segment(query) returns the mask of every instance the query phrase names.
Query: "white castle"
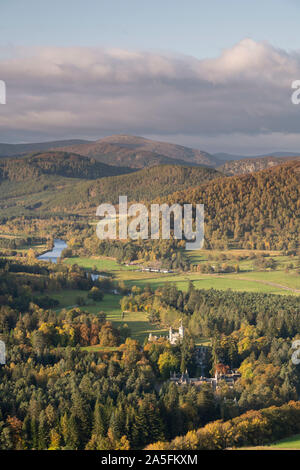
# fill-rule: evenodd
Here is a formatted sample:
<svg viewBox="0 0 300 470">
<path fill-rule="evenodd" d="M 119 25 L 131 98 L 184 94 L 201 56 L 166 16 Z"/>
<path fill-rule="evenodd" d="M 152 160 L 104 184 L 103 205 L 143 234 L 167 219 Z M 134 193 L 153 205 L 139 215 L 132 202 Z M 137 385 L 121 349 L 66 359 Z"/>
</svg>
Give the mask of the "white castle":
<svg viewBox="0 0 300 470">
<path fill-rule="evenodd" d="M 174 345 L 175 344 L 179 342 L 181 342 L 184 337 L 184 328 L 181 320 L 180 326 L 177 333 L 173 332 L 172 326 L 171 328 L 170 326 L 169 333 L 169 342 Z"/>
<path fill-rule="evenodd" d="M 178 330 L 178 332 L 173 332 L 172 326 L 171 328 L 170 326 L 168 339 L 170 343 L 170 344 L 174 345 L 175 344 L 181 342 L 184 337 L 184 328 L 181 320 L 180 326 Z M 149 342 L 153 342 L 156 341 L 161 338 L 167 338 L 163 336 L 155 336 L 150 333 L 148 339 Z"/>
</svg>

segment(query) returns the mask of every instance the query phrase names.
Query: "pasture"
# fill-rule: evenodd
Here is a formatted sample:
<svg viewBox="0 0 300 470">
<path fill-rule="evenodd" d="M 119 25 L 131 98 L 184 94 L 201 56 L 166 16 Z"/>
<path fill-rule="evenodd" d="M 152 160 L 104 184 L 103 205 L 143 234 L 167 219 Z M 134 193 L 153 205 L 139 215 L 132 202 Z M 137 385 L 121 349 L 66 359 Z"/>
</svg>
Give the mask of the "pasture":
<svg viewBox="0 0 300 470">
<path fill-rule="evenodd" d="M 76 306 L 76 298 L 79 296 L 86 299 L 86 305 L 78 307 L 83 311 L 95 314 L 105 311 L 107 320 L 113 322 L 115 327 L 118 327 L 127 324 L 130 331 L 130 337 L 137 340 L 142 344 L 149 334 L 150 333 L 160 336 L 168 333 L 168 329 L 161 329 L 149 323 L 146 312 L 124 312 L 124 318 L 122 318 L 122 312 L 120 306 L 120 301 L 123 296 L 111 294 L 105 294 L 103 300 L 95 302 L 87 298 L 87 292 L 79 290 L 65 290 L 51 295 L 50 296 L 60 301 L 60 305 L 57 311 L 61 310 L 63 308 L 67 309 Z M 99 350 L 99 347 L 93 346 L 92 348 Z"/>
<path fill-rule="evenodd" d="M 116 260 L 104 257 L 95 257 L 87 258 L 73 257 L 63 261 L 68 264 L 76 264 L 88 270 L 95 268 L 100 272 L 104 272 L 111 273 L 116 281 L 124 281 L 126 285 L 131 286 L 135 285 L 142 288 L 149 284 L 154 289 L 161 286 L 167 282 L 175 283 L 179 290 L 187 291 L 189 282 L 193 281 L 195 288 L 200 289 L 213 289 L 225 290 L 230 289 L 238 291 L 257 292 L 262 293 L 288 295 L 300 295 L 300 277 L 294 269 L 288 271 L 281 269 L 288 263 L 288 257 L 278 256 L 280 259 L 280 264 L 276 270 L 272 271 L 269 270 L 265 271 L 253 270 L 252 265 L 250 260 L 244 260 L 244 264 L 240 262 L 241 270 L 237 273 L 205 274 L 198 272 L 176 272 L 166 274 L 140 271 L 134 265 L 128 266 L 122 264 L 118 264 Z M 203 253 L 203 261 L 207 259 L 207 254 Z M 196 255 L 198 261 L 200 255 Z"/>
</svg>

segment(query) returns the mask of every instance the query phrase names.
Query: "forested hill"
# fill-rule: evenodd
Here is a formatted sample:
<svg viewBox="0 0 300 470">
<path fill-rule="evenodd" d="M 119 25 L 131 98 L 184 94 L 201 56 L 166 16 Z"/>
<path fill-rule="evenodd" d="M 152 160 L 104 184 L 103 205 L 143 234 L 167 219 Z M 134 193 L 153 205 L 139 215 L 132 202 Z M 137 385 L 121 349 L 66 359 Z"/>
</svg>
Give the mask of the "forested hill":
<svg viewBox="0 0 300 470">
<path fill-rule="evenodd" d="M 73 169 L 72 174 L 73 178 L 51 174 L 46 174 L 48 160 L 41 162 L 39 159 L 39 164 L 46 167 L 43 174 L 39 176 L 40 166 L 22 166 L 16 159 L 16 167 L 8 179 L 0 181 L 0 217 L 27 215 L 63 212 L 64 214 L 75 213 L 94 214 L 95 209 L 101 202 L 118 203 L 119 195 L 127 195 L 129 201 L 150 201 L 155 198 L 165 196 L 171 193 L 176 189 L 183 189 L 195 186 L 220 176 L 220 172 L 206 167 L 156 166 L 137 171 L 130 174 L 93 179 L 73 179 L 77 172 Z M 96 163 L 91 170 L 95 176 Z M 66 171 L 63 166 L 62 174 L 66 175 Z M 20 169 L 24 174 L 18 177 Z M 84 161 L 89 161 L 86 157 L 82 157 Z M 12 181 L 12 177 L 19 178 Z M 26 176 L 26 185 L 23 184 Z M 60 171 L 56 167 L 55 172 Z M 76 159 L 77 163 L 82 161 Z"/>
<path fill-rule="evenodd" d="M 117 203 L 120 195 L 127 195 L 129 200 L 133 201 L 150 201 L 154 198 L 164 196 L 174 192 L 174 188 L 178 190 L 193 187 L 221 176 L 222 174 L 214 169 L 203 167 L 187 167 L 176 165 L 160 165 L 137 171 L 129 175 L 124 175 L 98 180 L 91 183 L 88 189 L 88 200 L 93 201 Z"/>
<path fill-rule="evenodd" d="M 74 152 L 86 156 L 92 157 L 99 161 L 113 165 L 117 165 L 128 166 L 134 168 L 143 168 L 149 166 L 163 164 L 200 165 L 215 166 L 220 163 L 215 157 L 204 151 L 170 143 L 157 141 L 136 136 L 124 135 L 113 135 L 90 143 L 70 146 L 60 149 L 65 151 Z"/>
<path fill-rule="evenodd" d="M 94 158 L 98 161 L 111 165 L 138 169 L 155 165 L 165 164 L 200 165 L 215 166 L 221 163 L 218 159 L 205 151 L 166 142 L 162 142 L 137 136 L 125 135 L 112 135 L 95 141 L 91 141 L 76 139 L 71 140 L 24 144 L 8 144 L 0 143 L 0 158 L 4 158 L 25 155 L 31 152 L 61 151 L 78 154 L 89 157 Z"/>
<path fill-rule="evenodd" d="M 93 179 L 122 174 L 131 172 L 132 170 L 128 168 L 118 167 L 107 165 L 96 160 L 65 152 L 46 152 L 44 153 L 38 153 L 25 157 L 12 159 L 12 158 L 0 160 L 0 180 L 19 181 L 34 179 L 42 175 L 55 175 L 72 178 Z"/>
<path fill-rule="evenodd" d="M 6 157 L 25 155 L 32 152 L 41 152 L 60 147 L 66 146 L 79 145 L 89 143 L 89 141 L 80 139 L 73 139 L 71 140 L 67 140 L 44 142 L 37 143 L 17 144 L 12 144 L 0 143 L 0 158 L 8 158 Z"/>
<path fill-rule="evenodd" d="M 244 175 L 230 177 L 222 175 L 215 170 L 206 167 L 158 166 L 148 168 L 128 174 L 93 179 L 89 178 L 84 179 L 74 178 L 78 173 L 81 163 L 90 161 L 86 157 L 74 156 L 75 169 L 66 171 L 62 162 L 54 171 L 50 164 L 48 158 L 42 159 L 37 158 L 38 164 L 17 167 L 23 160 L 14 160 L 16 168 L 12 175 L 24 175 L 16 180 L 2 180 L 0 187 L 0 215 L 5 217 L 48 214 L 71 214 L 92 215 L 99 204 L 105 202 L 118 203 L 119 195 L 127 195 L 129 201 L 180 203 L 203 203 L 205 207 L 205 238 L 208 247 L 217 248 L 282 249 L 295 250 L 298 244 L 300 229 L 300 161 L 293 161 L 265 170 Z M 90 160 L 91 167 L 85 170 L 87 175 L 96 175 L 97 162 Z M 25 172 L 34 171 L 31 176 Z M 65 176 L 57 176 L 60 171 Z M 43 171 L 40 177 L 38 171 Z"/>
<path fill-rule="evenodd" d="M 219 178 L 194 188 L 174 193 L 165 198 L 160 198 L 154 202 L 181 203 L 203 203 L 205 207 L 205 236 L 208 246 L 219 248 L 230 246 L 254 249 L 295 249 L 300 240 L 300 161 L 292 161 L 285 164 L 261 171 L 245 175 Z"/>
</svg>

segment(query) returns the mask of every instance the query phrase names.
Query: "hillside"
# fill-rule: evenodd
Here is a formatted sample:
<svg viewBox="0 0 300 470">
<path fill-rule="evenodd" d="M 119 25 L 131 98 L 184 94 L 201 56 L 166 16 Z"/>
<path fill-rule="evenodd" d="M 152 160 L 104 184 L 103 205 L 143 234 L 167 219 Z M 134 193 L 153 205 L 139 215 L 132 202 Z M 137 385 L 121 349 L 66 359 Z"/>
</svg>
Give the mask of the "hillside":
<svg viewBox="0 0 300 470">
<path fill-rule="evenodd" d="M 127 168 L 110 166 L 76 154 L 64 152 L 46 152 L 33 154 L 26 157 L 18 158 L 11 158 L 0 160 L 0 180 L 19 181 L 34 179 L 43 175 L 56 175 L 71 178 L 93 179 L 122 174 L 133 171 Z"/>
<path fill-rule="evenodd" d="M 4 167 L 6 178 L 0 183 L 0 215 L 7 217 L 24 215 L 71 214 L 92 215 L 99 204 L 105 202 L 117 204 L 119 195 L 127 195 L 129 201 L 180 203 L 203 203 L 205 207 L 205 234 L 207 247 L 218 249 L 234 248 L 294 250 L 298 247 L 300 227 L 300 199 L 299 195 L 300 161 L 296 160 L 264 170 L 243 175 L 224 176 L 215 170 L 208 167 L 156 166 L 126 174 L 114 176 L 104 176 L 102 164 L 82 157 L 73 156 L 75 164 L 66 168 L 61 161 L 57 166 L 49 164 L 49 158 L 32 157 L 10 161 L 12 166 Z M 92 179 L 91 172 L 94 178 L 98 170 L 103 177 Z M 81 165 L 89 161 L 84 174 Z M 84 177 L 78 178 L 78 171 Z"/>
<path fill-rule="evenodd" d="M 168 203 L 203 203 L 205 207 L 205 236 L 208 246 L 215 248 L 226 248 L 226 246 L 254 249 L 296 249 L 299 243 L 300 225 L 300 161 L 292 161 L 285 164 L 276 166 L 270 169 L 244 175 L 217 179 L 194 188 L 175 193 L 162 200 Z M 155 202 L 162 202 L 161 198 Z"/>
<path fill-rule="evenodd" d="M 277 157 L 269 156 L 265 157 L 251 158 L 239 160 L 233 160 L 225 163 L 217 168 L 225 174 L 230 175 L 234 175 L 245 174 L 266 169 L 271 167 L 285 163 L 291 160 L 300 160 L 300 156 L 294 157 Z"/>
<path fill-rule="evenodd" d="M 91 157 L 111 165 L 117 165 L 128 166 L 134 168 L 141 168 L 154 165 L 163 164 L 181 164 L 214 166 L 219 163 L 218 160 L 206 152 L 174 144 L 156 141 L 139 137 L 124 135 L 117 135 L 108 137 L 86 144 L 69 146 L 60 149 Z"/>
<path fill-rule="evenodd" d="M 52 168 L 50 174 L 40 173 L 40 166 L 21 166 L 23 172 L 18 178 L 20 160 L 14 160 L 15 168 L 13 165 L 14 172 L 0 184 L 0 216 L 22 215 L 35 213 L 37 214 L 49 212 L 54 213 L 94 213 L 96 206 L 103 202 L 118 203 L 119 195 L 127 195 L 129 200 L 142 201 L 150 201 L 155 198 L 166 196 L 174 191 L 196 186 L 204 182 L 220 176 L 219 172 L 211 168 L 174 166 L 157 166 L 134 172 L 130 174 L 91 179 L 75 179 L 76 170 L 66 176 L 66 171 L 57 170 L 55 175 Z M 84 157 L 78 157 L 86 161 L 90 161 Z M 104 165 L 96 161 L 96 165 Z M 28 183 L 24 185 L 25 177 Z M 8 166 L 10 162 L 5 161 Z"/>
<path fill-rule="evenodd" d="M 116 203 L 118 202 L 119 195 L 127 195 L 129 200 L 142 201 L 150 201 L 156 197 L 160 197 L 172 193 L 175 189 L 179 190 L 196 186 L 202 183 L 221 176 L 221 173 L 211 168 L 199 167 L 191 167 L 162 165 L 144 169 L 129 175 L 124 175 L 98 180 L 90 184 L 88 190 L 88 195 L 89 201 L 109 202 Z"/>
<path fill-rule="evenodd" d="M 50 149 L 54 149 L 58 147 L 66 146 L 77 145 L 88 143 L 88 141 L 79 139 L 74 139 L 70 140 L 54 141 L 37 143 L 19 144 L 12 144 L 0 143 L 0 158 L 4 158 L 14 156 L 18 156 L 27 154 L 33 152 L 38 152 L 46 151 Z"/>
</svg>

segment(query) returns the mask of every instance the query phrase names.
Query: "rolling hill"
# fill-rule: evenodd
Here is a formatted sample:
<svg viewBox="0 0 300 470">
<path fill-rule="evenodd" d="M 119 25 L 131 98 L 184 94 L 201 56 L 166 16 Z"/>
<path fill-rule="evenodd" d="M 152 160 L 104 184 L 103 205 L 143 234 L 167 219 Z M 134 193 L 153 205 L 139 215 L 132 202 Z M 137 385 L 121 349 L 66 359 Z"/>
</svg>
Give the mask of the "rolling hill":
<svg viewBox="0 0 300 470">
<path fill-rule="evenodd" d="M 23 144 L 0 144 L 0 158 L 4 158 L 24 155 L 34 152 L 41 152 L 57 150 L 89 157 L 93 158 L 98 161 L 114 166 L 129 167 L 136 169 L 140 169 L 145 167 L 164 164 L 171 165 L 175 164 L 196 166 L 198 165 L 215 166 L 220 163 L 218 159 L 206 152 L 170 143 L 156 141 L 140 137 L 125 135 L 114 135 L 94 141 L 88 141 L 79 139 L 39 143 Z"/>
<path fill-rule="evenodd" d="M 228 177 L 222 177 L 193 188 L 171 194 L 165 198 L 161 198 L 155 201 L 160 203 L 165 202 L 169 204 L 178 203 L 204 204 L 205 214 L 205 237 L 209 246 L 216 248 L 236 247 L 254 249 L 283 249 L 296 250 L 299 245 L 300 229 L 300 161 L 296 160 L 275 166 L 269 169 L 247 174 Z"/>
<path fill-rule="evenodd" d="M 175 189 L 179 190 L 197 186 L 200 184 L 221 176 L 222 174 L 214 169 L 203 167 L 191 167 L 162 165 L 143 169 L 128 175 L 121 175 L 116 177 L 106 178 L 92 182 L 89 186 L 88 191 L 88 197 L 90 202 L 105 202 L 118 203 L 119 195 L 127 195 L 129 200 L 140 201 L 150 201 L 156 197 L 160 197 L 172 193 Z"/>
<path fill-rule="evenodd" d="M 54 149 L 58 147 L 66 146 L 77 145 L 88 143 L 88 141 L 84 140 L 76 139 L 71 140 L 54 141 L 38 143 L 18 144 L 12 144 L 0 143 L 0 158 L 8 158 L 6 157 L 25 155 L 32 152 L 39 152 L 46 151 L 50 149 Z"/>
<path fill-rule="evenodd" d="M 109 167 L 99 162 L 89 165 L 82 170 L 83 164 L 92 160 L 76 155 L 75 164 L 66 169 L 61 162 L 62 157 L 59 153 L 59 163 L 56 159 L 52 166 L 47 158 L 44 162 L 39 156 L 22 159 L 7 160 L 2 162 L 2 182 L 0 179 L 0 216 L 6 216 L 47 213 L 76 213 L 93 214 L 97 206 L 103 202 L 118 203 L 119 195 L 127 195 L 130 201 L 150 201 L 157 197 L 163 197 L 177 190 L 193 187 L 217 177 L 222 174 L 214 169 L 203 167 L 196 167 L 170 166 L 166 165 L 147 168 L 127 174 L 112 176 L 103 176 L 103 166 L 106 171 L 113 168 L 119 171 L 118 167 Z M 102 177 L 94 178 L 99 168 Z M 93 178 L 89 176 L 92 171 Z M 79 172 L 82 177 L 77 177 Z M 38 164 L 34 161 L 38 158 Z"/>
<path fill-rule="evenodd" d="M 65 152 L 46 152 L 44 153 L 38 153 L 19 158 L 11 158 L 0 160 L 0 181 L 8 180 L 11 181 L 25 181 L 31 179 L 35 179 L 43 175 L 55 175 L 70 178 L 93 179 L 133 172 L 128 168 L 118 167 L 107 165 L 89 158 L 83 157 L 79 155 Z"/>
<path fill-rule="evenodd" d="M 300 163 L 298 159 L 266 169 L 241 175 L 226 176 L 214 169 L 206 167 L 173 165 L 153 166 L 127 174 L 106 176 L 113 168 L 95 160 L 73 154 L 51 153 L 34 155 L 25 158 L 4 160 L 0 166 L 0 173 L 2 177 L 0 184 L 0 217 L 28 216 L 33 217 L 49 215 L 70 215 L 93 216 L 98 205 L 104 202 L 117 204 L 120 195 L 127 195 L 129 201 L 137 201 L 163 203 L 203 203 L 205 207 L 205 234 L 207 246 L 218 249 L 234 248 L 296 250 L 299 244 L 300 220 L 299 190 L 300 186 Z"/>
<path fill-rule="evenodd" d="M 113 165 L 120 165 L 135 168 L 141 168 L 161 164 L 205 165 L 210 166 L 215 166 L 219 163 L 218 160 L 206 152 L 174 144 L 156 141 L 140 137 L 125 135 L 114 135 L 86 144 L 74 145 L 62 148 L 61 150 L 68 151 L 91 157 L 108 164 Z"/>
</svg>

